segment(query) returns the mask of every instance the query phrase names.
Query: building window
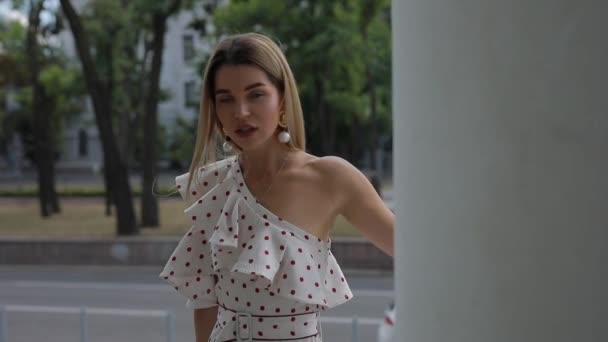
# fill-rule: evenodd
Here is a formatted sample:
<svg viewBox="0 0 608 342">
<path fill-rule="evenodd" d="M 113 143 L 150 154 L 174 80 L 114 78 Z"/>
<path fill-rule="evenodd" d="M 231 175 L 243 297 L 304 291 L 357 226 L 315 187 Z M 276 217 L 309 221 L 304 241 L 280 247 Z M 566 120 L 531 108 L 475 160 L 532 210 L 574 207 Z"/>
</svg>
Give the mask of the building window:
<svg viewBox="0 0 608 342">
<path fill-rule="evenodd" d="M 78 143 L 79 157 L 86 157 L 88 154 L 88 136 L 86 130 L 82 129 L 80 129 L 78 133 Z"/>
<path fill-rule="evenodd" d="M 196 83 L 193 81 L 187 81 L 184 85 L 184 100 L 185 98 L 184 105 L 187 107 L 197 107 L 198 105 L 198 93 L 196 87 Z"/>
<path fill-rule="evenodd" d="M 183 35 L 183 57 L 185 62 L 190 62 L 193 60 L 195 52 L 194 49 L 194 39 L 193 35 L 189 34 L 185 34 L 187 35 Z"/>
</svg>

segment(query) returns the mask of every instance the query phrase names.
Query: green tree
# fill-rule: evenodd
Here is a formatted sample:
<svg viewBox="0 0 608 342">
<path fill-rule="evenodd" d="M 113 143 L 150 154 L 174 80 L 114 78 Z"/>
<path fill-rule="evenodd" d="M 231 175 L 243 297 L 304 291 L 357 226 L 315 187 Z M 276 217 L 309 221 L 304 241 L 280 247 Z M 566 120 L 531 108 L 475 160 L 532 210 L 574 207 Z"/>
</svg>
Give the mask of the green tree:
<svg viewBox="0 0 608 342">
<path fill-rule="evenodd" d="M 29 74 L 29 82 L 32 89 L 31 94 L 31 107 L 34 138 L 34 159 L 38 172 L 38 189 L 41 214 L 44 218 L 52 213 L 60 211 L 54 180 L 55 173 L 54 162 L 55 152 L 53 148 L 50 126 L 50 117 L 46 112 L 52 99 L 47 92 L 41 80 L 42 67 L 42 49 L 39 43 L 39 39 L 42 34 L 40 18 L 40 14 L 44 8 L 44 0 L 32 0 L 28 2 L 29 8 L 28 23 L 26 39 L 26 57 Z"/>
<path fill-rule="evenodd" d="M 173 15 L 179 12 L 185 1 L 176 0 L 149 2 L 140 0 L 137 4 L 141 10 L 137 13 L 148 13 L 147 18 L 142 21 L 148 25 L 144 26 L 151 32 L 151 66 L 147 76 L 147 85 L 145 93 L 143 117 L 143 167 L 142 188 L 154 190 L 154 179 L 157 175 L 157 168 L 159 151 L 157 141 L 159 128 L 158 123 L 158 104 L 160 96 L 160 75 L 163 61 L 164 43 L 168 19 Z M 142 226 L 149 227 L 159 227 L 158 202 L 152 191 L 142 191 L 142 210 L 141 214 Z"/>
<path fill-rule="evenodd" d="M 217 5 L 217 1 L 213 0 L 197 1 L 189 0 L 169 0 L 152 2 L 145 0 L 132 1 L 133 7 L 132 12 L 136 14 L 136 22 L 140 23 L 149 38 L 148 48 L 151 56 L 150 67 L 146 72 L 145 82 L 146 86 L 144 93 L 143 110 L 143 131 L 142 188 L 153 190 L 154 179 L 157 175 L 157 167 L 159 156 L 158 131 L 158 104 L 161 98 L 160 75 L 163 62 L 164 43 L 167 30 L 167 22 L 169 18 L 184 9 L 192 9 L 194 5 L 200 7 L 206 12 L 212 11 Z M 159 227 L 158 202 L 152 191 L 145 190 L 142 195 L 141 216 L 143 227 Z"/>
<path fill-rule="evenodd" d="M 117 143 L 117 148 L 120 158 L 128 170 L 131 162 L 140 160 L 143 171 L 144 189 L 151 189 L 152 183 L 150 175 L 156 175 L 157 155 L 157 105 L 162 96 L 159 85 L 166 28 L 166 20 L 181 9 L 183 1 L 175 0 L 162 2 L 138 1 L 116 1 L 90 0 L 83 9 L 80 15 L 92 47 L 95 52 L 92 56 L 95 67 L 99 72 L 99 79 L 107 91 L 110 108 L 111 124 Z M 158 226 L 158 205 L 151 191 L 144 191 L 142 198 L 142 209 L 141 226 Z M 111 215 L 112 188 L 105 172 L 106 186 L 106 214 Z"/>
<path fill-rule="evenodd" d="M 0 150 L 6 152 L 8 144 L 19 124 L 20 117 L 14 111 L 9 113 L 7 102 L 10 96 L 14 96 L 17 90 L 27 85 L 27 68 L 24 62 L 25 58 L 25 45 L 26 27 L 17 21 L 2 20 L 0 23 Z"/>
<path fill-rule="evenodd" d="M 91 56 L 95 68 L 98 72 L 99 82 L 106 91 L 109 104 L 111 129 L 116 140 L 117 153 L 124 166 L 128 171 L 136 145 L 138 122 L 141 110 L 139 108 L 143 95 L 142 65 L 138 63 L 135 51 L 141 30 L 133 21 L 132 13 L 129 9 L 129 2 L 125 2 L 98 0 L 89 0 L 80 12 L 85 32 L 88 34 L 92 51 Z M 104 167 L 105 200 L 106 216 L 112 215 L 113 196 L 111 182 L 109 178 L 109 169 Z"/>
<path fill-rule="evenodd" d="M 97 125 L 103 147 L 104 171 L 106 183 L 106 190 L 111 190 L 111 198 L 116 207 L 117 231 L 117 235 L 134 235 L 139 232 L 132 200 L 132 194 L 129 182 L 127 162 L 118 147 L 112 121 L 113 117 L 112 99 L 113 81 L 105 82 L 100 76 L 100 71 L 96 66 L 89 32 L 84 28 L 82 18 L 76 11 L 69 0 L 60 0 L 60 4 L 64 14 L 70 26 L 82 68 L 88 91 L 92 101 Z M 112 63 L 112 50 L 108 48 L 104 51 L 96 51 L 95 56 L 108 56 L 108 63 Z M 115 70 L 110 66 L 107 70 Z"/>
<path fill-rule="evenodd" d="M 367 142 L 372 168 L 377 170 L 376 160 L 376 152 L 380 144 L 379 137 L 382 131 L 386 131 L 386 121 L 391 119 L 388 107 L 390 103 L 390 86 L 390 45 L 391 40 L 388 22 L 389 14 L 388 10 L 389 0 L 361 0 L 359 12 L 359 27 L 366 51 L 364 55 L 365 71 L 365 86 L 364 91 L 369 97 L 369 115 L 366 119 L 369 134 Z"/>
<path fill-rule="evenodd" d="M 143 172 L 142 178 L 144 191 L 142 198 L 141 227 L 155 227 L 159 225 L 158 204 L 152 192 L 153 180 L 157 173 L 159 146 L 158 104 L 165 95 L 160 88 L 160 77 L 167 21 L 181 10 L 194 6 L 195 2 L 191 0 L 167 0 L 154 2 L 142 0 L 120 1 L 91 0 L 79 15 L 75 12 L 69 0 L 60 3 L 72 29 L 95 110 L 104 149 L 104 158 L 106 166 L 106 194 L 113 199 L 119 211 L 119 203 L 115 201 L 120 197 L 122 205 L 129 206 L 123 210 L 125 225 L 129 222 L 132 208 L 125 198 L 132 198 L 124 192 L 121 196 L 111 193 L 116 191 L 115 180 L 108 179 L 115 173 L 111 169 L 127 170 L 129 160 L 139 155 Z M 118 234 L 132 234 L 137 232 L 134 228 L 121 227 L 120 216 Z M 117 160 L 113 167 L 107 162 L 110 154 Z M 198 1 L 213 4 L 214 1 Z"/>
<path fill-rule="evenodd" d="M 55 187 L 55 160 L 59 153 L 62 134 L 63 122 L 72 120 L 81 110 L 82 93 L 78 76 L 69 66 L 69 62 L 51 42 L 51 38 L 59 32 L 60 24 L 57 20 L 49 19 L 43 24 L 39 18 L 44 11 L 50 19 L 56 14 L 50 9 L 45 7 L 45 1 L 39 0 L 31 1 L 14 1 L 13 5 L 18 8 L 25 8 L 28 12 L 27 26 L 21 26 L 20 22 L 2 23 L 9 29 L 0 36 L 3 53 L 2 68 L 7 70 L 6 77 L 0 81 L 4 94 L 11 93 L 18 102 L 18 106 L 3 116 L 2 124 L 3 138 L 8 138 L 17 129 L 26 144 L 26 155 L 30 157 L 37 169 L 40 211 L 43 218 L 60 211 L 59 201 Z"/>
</svg>

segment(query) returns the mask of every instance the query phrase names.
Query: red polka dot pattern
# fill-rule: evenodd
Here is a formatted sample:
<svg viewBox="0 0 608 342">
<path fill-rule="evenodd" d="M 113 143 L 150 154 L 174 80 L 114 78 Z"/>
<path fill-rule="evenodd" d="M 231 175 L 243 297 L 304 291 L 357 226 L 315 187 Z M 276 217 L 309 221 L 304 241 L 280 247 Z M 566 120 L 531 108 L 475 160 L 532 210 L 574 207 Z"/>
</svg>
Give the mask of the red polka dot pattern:
<svg viewBox="0 0 608 342">
<path fill-rule="evenodd" d="M 341 304 L 353 297 L 339 266 L 330 251 L 331 240 L 322 240 L 270 212 L 258 202 L 247 187 L 238 163 L 233 157 L 208 165 L 199 175 L 198 182 L 192 181 L 190 192 L 197 192 L 198 198 L 188 199 L 186 191 L 189 174 L 178 176 L 175 180 L 183 199 L 192 203 L 184 212 L 191 219 L 192 227 L 180 241 L 160 275 L 166 281 L 187 299 L 186 307 L 203 308 L 220 304 L 232 309 L 246 311 L 256 314 L 302 313 L 319 311 Z M 269 330 L 277 331 L 284 337 L 291 336 L 291 330 L 299 337 L 303 327 L 310 326 L 316 330 L 316 324 L 310 324 L 306 321 L 298 325 L 284 326 L 276 322 L 260 330 L 266 339 Z M 235 323 L 232 316 L 218 322 L 216 328 L 220 330 L 222 336 Z M 226 335 L 229 339 L 235 337 Z"/>
</svg>

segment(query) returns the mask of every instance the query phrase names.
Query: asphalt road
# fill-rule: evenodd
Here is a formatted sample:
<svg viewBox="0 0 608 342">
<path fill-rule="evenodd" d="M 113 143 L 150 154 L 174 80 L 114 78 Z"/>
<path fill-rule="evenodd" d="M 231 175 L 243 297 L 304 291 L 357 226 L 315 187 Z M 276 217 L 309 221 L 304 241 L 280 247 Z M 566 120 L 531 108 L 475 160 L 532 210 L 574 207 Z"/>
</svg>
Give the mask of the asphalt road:
<svg viewBox="0 0 608 342">
<path fill-rule="evenodd" d="M 168 342 L 166 312 L 171 312 L 174 316 L 172 342 L 194 341 L 191 310 L 184 307 L 184 300 L 156 276 L 162 269 L 151 267 L 104 267 L 14 266 L 0 265 L 0 305 L 4 306 L 6 327 L 3 328 L 0 318 L 0 342 L 81 342 L 81 307 L 87 307 L 86 342 Z M 351 301 L 325 312 L 322 316 L 324 341 L 339 342 L 353 342 L 353 318 L 357 317 L 359 323 L 356 334 L 359 342 L 375 342 L 377 328 L 383 317 L 383 311 L 392 299 L 393 278 L 390 273 L 364 274 L 345 271 L 347 278 L 355 296 Z M 7 341 L 2 341 L 3 336 L 9 337 Z"/>
</svg>

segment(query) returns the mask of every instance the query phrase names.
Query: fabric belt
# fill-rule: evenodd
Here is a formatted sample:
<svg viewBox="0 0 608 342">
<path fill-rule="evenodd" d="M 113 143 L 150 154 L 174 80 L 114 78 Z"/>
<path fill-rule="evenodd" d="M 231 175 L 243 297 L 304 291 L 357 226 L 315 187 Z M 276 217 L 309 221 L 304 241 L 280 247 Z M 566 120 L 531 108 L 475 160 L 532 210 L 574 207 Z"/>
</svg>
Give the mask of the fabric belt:
<svg viewBox="0 0 608 342">
<path fill-rule="evenodd" d="M 218 323 L 223 326 L 222 342 L 243 341 L 295 341 L 317 336 L 319 333 L 319 312 L 315 311 L 297 314 L 279 315 L 254 315 L 248 312 L 232 310 L 220 304 L 218 306 Z"/>
</svg>

